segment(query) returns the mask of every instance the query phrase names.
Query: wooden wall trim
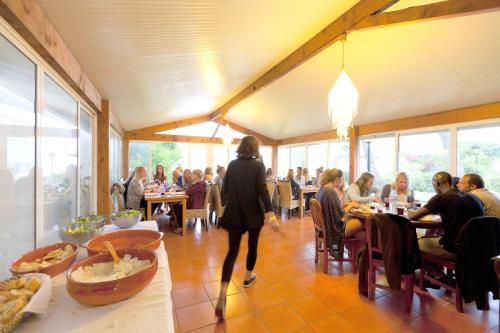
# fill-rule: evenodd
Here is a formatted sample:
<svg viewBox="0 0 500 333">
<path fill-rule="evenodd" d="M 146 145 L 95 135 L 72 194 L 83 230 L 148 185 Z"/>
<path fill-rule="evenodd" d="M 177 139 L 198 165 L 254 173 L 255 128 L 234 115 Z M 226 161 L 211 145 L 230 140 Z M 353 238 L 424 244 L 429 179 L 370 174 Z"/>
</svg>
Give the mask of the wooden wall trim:
<svg viewBox="0 0 500 333">
<path fill-rule="evenodd" d="M 135 141 L 150 141 L 173 142 L 200 143 L 209 144 L 223 144 L 222 140 L 219 138 L 204 137 L 188 136 L 164 135 L 160 134 L 139 134 L 127 132 L 126 140 Z M 233 139 L 232 144 L 238 144 L 242 141 L 239 139 Z"/>
<path fill-rule="evenodd" d="M 321 51 L 336 41 L 349 29 L 366 17 L 395 2 L 395 0 L 361 0 L 350 9 L 289 55 L 250 84 L 211 113 L 211 120 L 223 117 L 231 108 L 244 99 L 283 76 Z"/>
<path fill-rule="evenodd" d="M 359 136 L 402 130 L 414 129 L 435 126 L 491 119 L 498 118 L 500 117 L 500 102 L 494 103 L 457 109 L 448 111 L 433 113 L 429 114 L 386 121 L 359 126 Z"/>
<path fill-rule="evenodd" d="M 110 196 L 109 156 L 109 138 L 110 124 L 109 120 L 110 108 L 109 100 L 102 100 L 102 112 L 97 117 L 97 143 L 98 141 L 97 150 L 97 213 L 109 216 L 111 211 Z"/>
<path fill-rule="evenodd" d="M 128 179 L 129 174 L 128 170 L 129 166 L 129 141 L 128 139 L 124 139 L 123 141 L 122 148 L 122 178 L 126 180 L 127 179 Z"/>
<path fill-rule="evenodd" d="M 101 96 L 100 94 L 60 36 L 39 5 L 36 0 L 0 0 L 0 14 L 40 55 L 96 112 L 101 112 Z"/>
<path fill-rule="evenodd" d="M 272 146 L 276 144 L 275 140 L 272 139 L 256 132 L 227 120 L 220 121 L 223 125 L 228 124 L 231 128 L 244 134 L 253 136 L 260 140 L 262 144 L 268 146 Z"/>
<path fill-rule="evenodd" d="M 358 147 L 359 143 L 358 139 L 359 133 L 359 127 L 355 126 L 349 130 L 349 144 L 350 142 L 349 149 L 349 183 L 352 184 L 356 178 L 357 173 L 358 161 Z"/>
<path fill-rule="evenodd" d="M 278 145 L 289 145 L 302 143 L 320 141 L 337 139 L 337 134 L 335 130 L 329 130 L 327 131 L 326 131 L 315 133 L 298 136 L 279 140 L 276 141 Z"/>
<path fill-rule="evenodd" d="M 146 127 L 133 130 L 127 131 L 127 135 L 128 134 L 136 136 L 145 135 L 145 136 L 153 134 L 160 132 L 174 129 L 202 123 L 210 121 L 209 115 L 200 115 L 202 116 L 197 116 L 176 121 L 164 123 L 162 124 Z"/>
<path fill-rule="evenodd" d="M 114 113 L 110 111 L 109 113 L 110 126 L 123 138 L 125 138 L 126 134 L 126 132 L 123 128 L 121 124 L 117 118 L 114 114 Z"/>
<path fill-rule="evenodd" d="M 496 9 L 500 8 L 500 1 L 496 0 L 449 0 L 425 5 L 411 7 L 395 11 L 387 12 L 369 16 L 364 19 L 355 25 L 350 31 L 384 26 L 440 18 L 444 18 L 474 13 L 481 11 Z"/>
</svg>

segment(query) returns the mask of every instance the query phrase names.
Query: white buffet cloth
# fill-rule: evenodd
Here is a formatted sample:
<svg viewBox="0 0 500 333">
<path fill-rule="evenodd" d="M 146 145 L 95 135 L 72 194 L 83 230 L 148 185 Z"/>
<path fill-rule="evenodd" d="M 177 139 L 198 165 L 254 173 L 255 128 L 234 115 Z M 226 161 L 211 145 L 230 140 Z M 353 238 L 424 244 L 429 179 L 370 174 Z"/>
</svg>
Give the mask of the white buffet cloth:
<svg viewBox="0 0 500 333">
<path fill-rule="evenodd" d="M 53 292 L 53 298 L 44 316 L 31 316 L 24 321 L 16 328 L 16 332 L 43 333 L 41 332 L 54 333 L 58 332 L 85 333 L 115 332 L 128 333 L 145 332 L 149 333 L 158 332 L 174 332 L 171 292 L 171 278 L 167 255 L 163 241 L 156 251 L 158 258 L 158 270 L 152 281 L 144 290 L 128 299 L 112 304 L 100 306 L 87 306 L 79 303 L 72 299 L 66 291 L 65 278 L 66 271 L 52 278 Z M 155 220 L 137 223 L 132 229 L 141 229 L 158 230 Z M 76 261 L 86 258 L 86 249 L 80 248 Z M 106 225 L 103 233 L 120 230 L 113 225 Z"/>
</svg>

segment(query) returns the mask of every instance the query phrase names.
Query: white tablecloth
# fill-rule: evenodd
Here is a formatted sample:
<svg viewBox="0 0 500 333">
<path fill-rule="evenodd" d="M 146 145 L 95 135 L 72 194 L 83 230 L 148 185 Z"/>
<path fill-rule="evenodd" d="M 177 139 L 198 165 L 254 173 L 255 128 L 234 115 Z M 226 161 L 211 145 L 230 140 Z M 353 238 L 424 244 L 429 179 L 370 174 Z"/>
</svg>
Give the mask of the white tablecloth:
<svg viewBox="0 0 500 333">
<path fill-rule="evenodd" d="M 149 285 L 142 291 L 129 299 L 113 304 L 101 306 L 85 306 L 72 299 L 66 291 L 65 280 L 65 272 L 52 279 L 53 289 L 53 298 L 44 316 L 32 316 L 18 326 L 15 332 L 38 333 L 46 332 L 51 333 L 61 332 L 84 333 L 117 332 L 124 333 L 131 333 L 142 332 L 146 333 L 161 332 L 174 332 L 173 315 L 171 296 L 171 278 L 166 251 L 163 242 L 157 252 L 159 262 L 157 274 Z M 148 221 L 137 224 L 133 229 L 142 229 L 157 230 L 156 222 Z M 86 249 L 81 248 L 78 254 L 77 261 L 86 257 Z M 118 230 L 114 225 L 108 225 L 104 232 L 108 232 Z"/>
</svg>

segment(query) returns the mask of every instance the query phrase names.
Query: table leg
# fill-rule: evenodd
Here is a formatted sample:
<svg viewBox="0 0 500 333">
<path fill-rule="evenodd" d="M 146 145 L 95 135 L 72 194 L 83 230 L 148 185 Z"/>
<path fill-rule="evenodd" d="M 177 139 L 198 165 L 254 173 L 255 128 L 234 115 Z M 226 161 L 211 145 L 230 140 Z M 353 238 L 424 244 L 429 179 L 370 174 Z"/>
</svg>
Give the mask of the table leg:
<svg viewBox="0 0 500 333">
<path fill-rule="evenodd" d="M 147 201 L 147 221 L 150 221 L 152 217 L 151 214 L 152 206 L 151 201 Z"/>
<path fill-rule="evenodd" d="M 300 219 L 303 219 L 304 217 L 304 195 L 303 191 L 299 190 L 299 205 Z"/>
<path fill-rule="evenodd" d="M 182 235 L 184 236 L 186 233 L 186 223 L 187 225 L 186 216 L 186 199 L 182 199 L 182 222 L 183 220 L 182 227 Z"/>
</svg>

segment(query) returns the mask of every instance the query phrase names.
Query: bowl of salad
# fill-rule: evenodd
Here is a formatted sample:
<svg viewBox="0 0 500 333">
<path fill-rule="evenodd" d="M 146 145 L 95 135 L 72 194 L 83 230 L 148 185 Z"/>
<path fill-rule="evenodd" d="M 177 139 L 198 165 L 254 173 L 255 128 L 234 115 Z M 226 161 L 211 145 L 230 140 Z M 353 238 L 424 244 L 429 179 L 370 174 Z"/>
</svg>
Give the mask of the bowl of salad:
<svg viewBox="0 0 500 333">
<path fill-rule="evenodd" d="M 127 209 L 127 210 L 118 211 L 118 212 L 112 214 L 111 216 L 111 220 L 114 225 L 122 229 L 127 229 L 132 227 L 138 223 L 141 219 L 142 218 L 142 214 L 140 211 L 131 209 Z"/>
<path fill-rule="evenodd" d="M 83 216 L 72 219 L 59 226 L 59 230 L 58 231 L 60 239 L 64 242 L 71 243 L 75 243 L 81 246 L 87 242 L 91 239 L 102 234 L 106 220 L 106 216 L 102 215 L 91 215 L 89 216 Z"/>
</svg>

